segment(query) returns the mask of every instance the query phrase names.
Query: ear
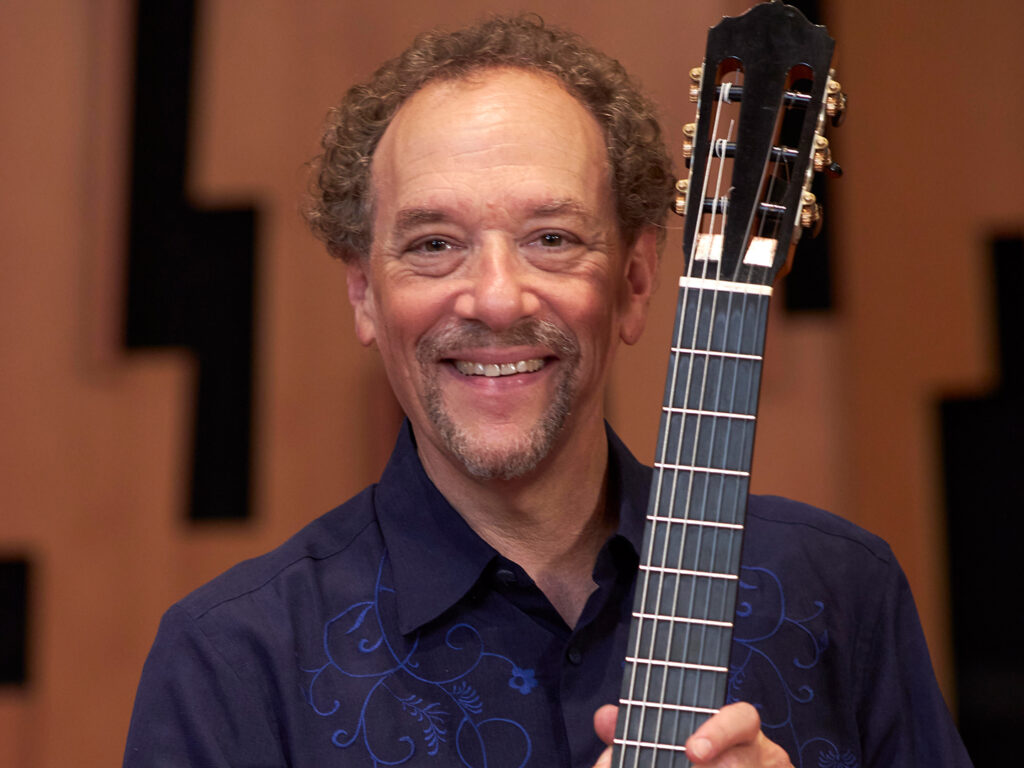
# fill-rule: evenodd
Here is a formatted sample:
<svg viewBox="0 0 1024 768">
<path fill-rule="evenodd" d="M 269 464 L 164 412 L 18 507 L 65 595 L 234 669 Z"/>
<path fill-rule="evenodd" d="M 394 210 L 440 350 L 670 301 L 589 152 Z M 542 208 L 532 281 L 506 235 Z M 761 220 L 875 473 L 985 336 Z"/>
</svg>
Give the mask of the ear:
<svg viewBox="0 0 1024 768">
<path fill-rule="evenodd" d="M 369 278 L 369 258 L 358 256 L 347 263 L 347 271 L 346 275 L 348 296 L 354 311 L 355 329 L 357 337 L 363 345 L 370 346 L 376 339 L 376 310 L 372 289 Z"/>
<path fill-rule="evenodd" d="M 627 344 L 632 345 L 638 341 L 645 327 L 649 303 L 656 284 L 658 257 L 657 232 L 652 228 L 646 228 L 637 237 L 627 251 L 624 278 L 624 301 L 620 327 L 620 338 Z"/>
</svg>

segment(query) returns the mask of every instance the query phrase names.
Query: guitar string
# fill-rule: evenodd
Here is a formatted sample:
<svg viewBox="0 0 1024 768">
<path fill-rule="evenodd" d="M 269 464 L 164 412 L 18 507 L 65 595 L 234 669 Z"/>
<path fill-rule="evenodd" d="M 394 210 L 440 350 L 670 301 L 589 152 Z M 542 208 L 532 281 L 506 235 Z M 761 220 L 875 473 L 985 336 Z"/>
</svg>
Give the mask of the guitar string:
<svg viewBox="0 0 1024 768">
<path fill-rule="evenodd" d="M 690 454 L 687 464 L 713 466 L 712 455 L 705 456 L 703 462 L 699 461 L 702 433 L 709 432 L 707 446 L 712 453 L 718 430 L 718 419 L 711 419 L 709 428 L 705 429 L 703 410 L 721 411 L 718 406 L 710 407 L 707 402 L 709 380 L 717 377 L 717 385 L 711 388 L 720 392 L 725 362 L 724 358 L 713 362 L 709 356 L 704 356 L 701 368 L 698 412 L 695 416 Z M 728 202 L 723 202 L 722 181 L 726 164 L 727 147 L 735 124 L 731 121 L 725 138 L 720 138 L 716 129 L 714 144 L 718 170 L 712 212 L 708 228 L 710 248 L 707 257 L 709 262 L 715 256 L 714 235 L 720 236 L 722 247 L 714 264 L 717 281 L 722 279 L 725 234 L 729 209 Z M 690 576 L 691 582 L 688 597 L 687 615 L 696 615 L 695 606 L 700 580 L 706 580 L 701 616 L 711 616 L 710 604 L 715 582 L 705 577 Z M 706 663 L 708 627 L 687 625 L 685 631 L 686 647 L 692 646 L 694 632 L 699 638 L 697 657 L 700 663 Z M 718 314 L 719 290 L 713 290 L 710 317 L 704 351 L 713 350 L 715 338 L 715 324 Z M 684 524 L 676 565 L 677 572 L 683 570 L 690 527 Z M 703 515 L 706 520 L 710 512 L 707 504 L 710 485 L 716 481 L 710 474 L 703 478 Z M 724 336 L 727 340 L 732 311 L 733 292 L 726 292 Z M 704 527 L 697 527 L 695 552 L 699 553 L 703 550 L 707 533 Z M 685 414 L 681 420 L 677 453 L 680 457 L 685 443 L 686 419 Z M 720 104 L 731 103 L 729 92 L 732 84 L 724 82 L 720 92 Z M 691 712 L 685 719 L 685 728 L 688 734 L 695 730 L 697 713 Z M 682 583 L 682 575 L 676 575 L 673 606 L 678 608 L 678 596 Z M 673 742 L 679 742 L 679 733 L 684 718 L 676 715 Z M 696 669 L 693 673 L 698 698 L 704 671 Z M 679 675 L 677 695 L 681 699 L 685 686 L 685 671 Z M 716 527 L 711 534 L 712 553 L 716 547 L 720 531 Z M 690 470 L 688 482 L 691 500 L 696 473 Z M 691 350 L 698 350 L 696 322 Z M 714 220 L 721 206 L 720 233 Z M 707 571 L 717 572 L 713 560 Z M 720 522 L 721 508 L 713 515 Z M 702 570 L 699 562 L 694 565 L 693 570 Z M 711 373 L 712 366 L 717 367 L 717 376 Z M 687 399 L 692 388 L 692 384 L 688 387 Z M 670 637 L 675 626 L 670 626 Z M 665 702 L 664 693 L 659 701 Z"/>
<path fill-rule="evenodd" d="M 722 105 L 731 103 L 729 91 L 732 84 L 724 82 L 721 87 L 716 117 L 709 146 L 709 155 L 701 193 L 701 208 L 707 196 L 707 187 L 711 177 L 712 158 L 717 158 L 714 200 L 706 229 L 710 235 L 715 235 L 719 219 L 724 233 L 726 210 L 721 206 L 725 148 L 732 135 L 734 123 L 730 122 L 725 138 L 721 138 Z M 700 378 L 698 401 L 698 412 L 706 409 L 705 401 L 709 371 L 707 357 L 699 369 L 699 374 L 695 375 L 697 359 L 691 351 L 687 375 L 684 380 L 683 411 L 680 415 L 673 463 L 678 467 L 682 462 L 682 452 L 686 443 L 688 410 L 694 391 L 695 379 Z M 707 301 L 708 290 L 698 289 L 689 349 L 696 350 L 699 344 L 703 306 Z M 702 413 L 697 412 L 690 420 L 693 424 L 693 450 L 687 463 L 692 466 L 696 465 L 697 451 L 704 425 Z M 702 278 L 706 279 L 710 270 L 715 270 L 714 280 L 721 280 L 721 259 L 715 260 L 713 246 L 701 265 Z M 673 577 L 671 590 L 672 614 L 677 612 L 683 580 L 682 575 L 678 573 Z M 687 624 L 682 628 L 684 644 L 692 644 L 693 633 L 699 633 L 702 649 L 707 628 Z M 718 291 L 712 290 L 710 294 L 710 316 L 712 323 L 707 330 L 706 342 L 710 350 L 713 333 L 713 322 L 717 313 Z M 675 644 L 676 623 L 668 622 L 662 655 L 669 655 Z M 699 249 L 699 231 L 696 231 L 687 268 L 688 276 L 694 276 Z M 673 525 L 665 523 L 662 563 L 668 564 Z M 663 706 L 668 694 L 668 669 L 662 669 L 660 690 L 655 700 Z M 680 533 L 678 571 L 682 570 L 682 557 L 686 550 L 690 527 L 684 525 Z M 688 285 L 683 291 L 680 335 L 681 339 L 691 298 Z M 672 476 L 672 487 L 669 509 L 675 509 L 675 497 L 679 490 L 679 469 L 674 469 Z M 656 733 L 663 733 L 666 708 L 660 705 L 656 711 Z M 692 587 L 688 592 L 687 615 L 696 615 L 696 591 Z M 674 742 L 679 740 L 680 720 L 693 714 L 685 715 L 676 711 L 672 731 Z M 696 474 L 691 470 L 687 475 L 685 497 L 692 499 Z M 666 574 L 660 574 L 659 579 L 659 607 L 661 594 L 665 587 Z M 697 544 L 699 550 L 704 534 L 703 529 L 698 529 Z M 673 417 L 670 412 L 666 418 L 670 433 Z M 647 689 L 645 699 L 652 702 L 651 692 Z M 647 673 L 648 684 L 653 670 L 649 665 Z M 672 403 L 677 393 L 673 388 Z"/>
<path fill-rule="evenodd" d="M 706 197 L 710 163 L 710 157 L 705 166 L 693 239 L 687 260 L 686 271 L 688 276 L 693 276 L 697 243 L 703 201 Z M 629 734 L 633 702 L 637 700 L 636 693 L 637 663 L 632 663 L 630 672 L 629 695 L 624 721 L 623 738 Z M 686 309 L 689 305 L 690 285 L 686 284 L 680 296 L 680 317 L 673 349 L 677 350 L 681 348 L 682 335 L 685 329 Z M 671 380 L 667 398 L 669 407 L 674 407 L 679 375 L 679 354 L 676 350 L 671 368 Z M 667 458 L 671 428 L 671 411 L 664 413 L 665 425 L 660 452 L 661 464 Z M 653 509 L 660 510 L 662 490 L 664 485 L 665 467 L 659 467 L 654 478 L 656 484 Z M 651 572 L 643 572 L 639 605 L 646 606 L 649 596 Z M 645 656 L 652 659 L 658 636 L 658 624 L 655 618 L 650 625 L 649 653 Z M 643 618 L 637 624 L 634 658 L 644 658 L 639 649 L 643 641 Z M 664 574 L 658 578 L 653 614 L 658 614 L 664 586 Z M 652 563 L 656 538 L 655 534 L 657 523 L 653 523 L 645 562 Z M 642 740 L 647 710 L 642 707 L 639 713 L 639 720 L 636 725 L 638 742 Z M 712 132 L 713 136 L 718 136 L 722 105 L 719 100 Z M 650 686 L 651 666 L 648 665 L 644 678 L 644 693 L 643 700 L 647 701 L 647 694 Z M 699 320 L 701 305 L 704 297 L 703 290 L 698 289 L 695 316 Z M 678 472 L 672 474 L 670 508 L 674 501 Z M 694 358 L 691 354 L 685 381 L 689 384 L 693 371 Z M 640 748 L 633 750 L 633 765 L 639 764 Z M 705 261 L 703 268 L 703 277 L 707 277 L 709 262 Z M 625 750 L 620 749 L 620 767 L 625 757 Z M 689 385 L 683 401 L 686 406 L 689 395 Z M 661 710 L 659 709 L 656 727 L 660 726 Z M 694 334 L 698 327 L 695 321 Z M 667 553 L 663 553 L 663 563 Z"/>
<path fill-rule="evenodd" d="M 767 297 L 756 297 L 744 294 L 741 299 L 740 321 L 738 330 L 737 349 L 742 352 L 745 342 L 753 341 L 757 345 L 757 339 L 762 339 L 767 319 Z M 741 364 L 738 360 L 733 363 L 732 381 L 728 407 L 724 402 L 719 404 L 719 410 L 737 411 L 738 406 Z M 744 412 L 750 412 L 758 395 L 755 385 L 758 362 L 744 363 L 752 369 L 745 378 L 747 388 Z M 704 634 L 702 639 L 700 660 L 702 664 L 709 664 L 720 659 L 727 665 L 729 648 L 719 648 L 720 654 L 724 651 L 724 660 L 721 654 L 718 659 L 708 659 L 703 644 Z M 732 422 L 727 420 L 724 447 L 726 464 L 732 444 Z M 786 185 L 790 180 L 770 174 L 769 188 L 767 192 L 767 199 L 771 200 L 775 189 L 776 181 Z M 741 553 L 732 547 L 740 539 L 737 535 L 731 540 L 729 549 L 725 554 L 730 566 Z M 754 219 L 758 214 L 757 202 L 761 195 L 755 195 L 755 206 L 751 208 L 746 228 L 747 233 L 753 231 Z M 729 603 L 728 588 L 720 591 L 720 615 L 725 617 Z M 737 505 L 742 503 L 742 492 L 744 483 L 750 483 L 749 479 L 734 482 Z M 706 567 L 708 571 L 717 572 L 718 549 L 715 545 L 711 551 L 711 563 Z M 731 313 L 726 317 L 724 339 L 728 344 L 729 334 L 728 329 L 732 318 Z M 761 216 L 758 228 L 758 234 L 764 236 L 766 217 Z M 778 221 L 773 221 L 772 237 L 777 240 L 780 225 Z M 774 169 L 770 156 L 766 158 L 765 169 Z M 747 454 L 741 441 L 740 447 L 741 457 L 745 458 Z M 724 506 L 720 498 L 719 511 L 719 519 Z M 720 364 L 720 372 L 724 374 L 724 359 Z M 776 131 L 769 147 L 769 154 L 773 145 Z M 714 440 L 709 447 L 713 452 Z M 753 327 L 748 326 L 748 321 L 752 321 Z M 712 543 L 717 546 L 717 537 Z M 698 679 L 702 672 L 696 672 Z M 738 582 L 734 588 L 738 590 Z M 745 436 L 741 433 L 740 440 Z M 749 447 L 752 452 L 752 442 Z M 724 391 L 720 386 L 719 391 Z"/>
</svg>

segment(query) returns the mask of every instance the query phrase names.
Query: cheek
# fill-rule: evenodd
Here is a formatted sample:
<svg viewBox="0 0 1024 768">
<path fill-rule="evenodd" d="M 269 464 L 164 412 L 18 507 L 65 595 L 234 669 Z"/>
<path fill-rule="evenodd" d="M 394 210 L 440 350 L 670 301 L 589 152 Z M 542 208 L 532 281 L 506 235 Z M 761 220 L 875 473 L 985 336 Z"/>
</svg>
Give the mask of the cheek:
<svg viewBox="0 0 1024 768">
<path fill-rule="evenodd" d="M 415 358 L 416 346 L 422 337 L 443 320 L 448 301 L 438 292 L 420 287 L 412 290 L 391 291 L 381 302 L 381 338 L 377 341 L 385 355 L 392 358 Z"/>
</svg>

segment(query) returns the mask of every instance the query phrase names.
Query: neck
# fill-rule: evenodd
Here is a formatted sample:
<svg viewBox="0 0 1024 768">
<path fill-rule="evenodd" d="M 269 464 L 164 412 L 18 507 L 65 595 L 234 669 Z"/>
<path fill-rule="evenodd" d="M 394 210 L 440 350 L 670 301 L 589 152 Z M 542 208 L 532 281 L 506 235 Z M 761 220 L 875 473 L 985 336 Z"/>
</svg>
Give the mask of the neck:
<svg viewBox="0 0 1024 768">
<path fill-rule="evenodd" d="M 569 443 L 555 447 L 536 469 L 526 476 L 509 480 L 477 478 L 469 475 L 458 465 L 421 449 L 420 456 L 425 470 L 439 490 L 475 531 L 501 554 L 520 565 L 531 577 L 570 627 L 575 625 L 594 586 L 592 574 L 598 552 L 618 523 L 606 507 L 607 438 L 601 421 L 598 429 L 576 436 Z"/>
</svg>

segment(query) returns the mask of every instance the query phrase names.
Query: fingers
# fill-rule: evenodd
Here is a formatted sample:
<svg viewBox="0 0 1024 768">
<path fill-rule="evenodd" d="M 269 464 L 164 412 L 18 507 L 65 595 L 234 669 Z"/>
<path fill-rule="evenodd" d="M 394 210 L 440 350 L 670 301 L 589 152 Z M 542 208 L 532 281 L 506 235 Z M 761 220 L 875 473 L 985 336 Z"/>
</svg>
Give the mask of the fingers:
<svg viewBox="0 0 1024 768">
<path fill-rule="evenodd" d="M 612 756 L 612 749 L 609 745 L 602 753 L 594 765 L 594 768 L 611 768 Z"/>
<path fill-rule="evenodd" d="M 708 720 L 691 736 L 686 745 L 688 758 L 697 765 L 711 765 L 721 758 L 728 757 L 728 765 L 745 766 L 760 766 L 764 768 L 791 766 L 787 753 L 779 746 L 764 736 L 760 729 L 760 719 L 756 709 L 749 704 L 741 702 L 723 707 L 718 713 Z"/>
<path fill-rule="evenodd" d="M 782 748 L 763 735 L 758 711 L 748 703 L 736 703 L 724 707 L 697 730 L 686 743 L 687 756 L 695 765 L 712 766 L 748 766 L 752 768 L 793 768 L 788 756 Z M 594 713 L 594 730 L 604 743 L 610 745 L 614 737 L 618 708 L 613 705 L 604 705 Z M 594 768 L 611 768 L 611 747 L 602 753 Z"/>
<path fill-rule="evenodd" d="M 597 710 L 594 715 L 594 728 L 597 735 L 608 747 L 604 750 L 595 764 L 593 768 L 611 768 L 612 754 L 611 746 L 614 737 L 618 708 L 614 705 L 604 705 Z"/>
<path fill-rule="evenodd" d="M 603 743 L 607 745 L 611 745 L 613 740 L 617 717 L 618 708 L 614 705 L 609 704 L 601 707 L 594 713 L 594 727 L 596 733 Z M 608 759 L 610 763 L 610 753 Z"/>
<path fill-rule="evenodd" d="M 709 719 L 691 736 L 686 745 L 688 755 L 693 759 L 704 761 L 712 759 L 728 748 L 753 742 L 760 732 L 760 718 L 755 708 L 744 702 L 724 706 L 716 715 Z"/>
</svg>

